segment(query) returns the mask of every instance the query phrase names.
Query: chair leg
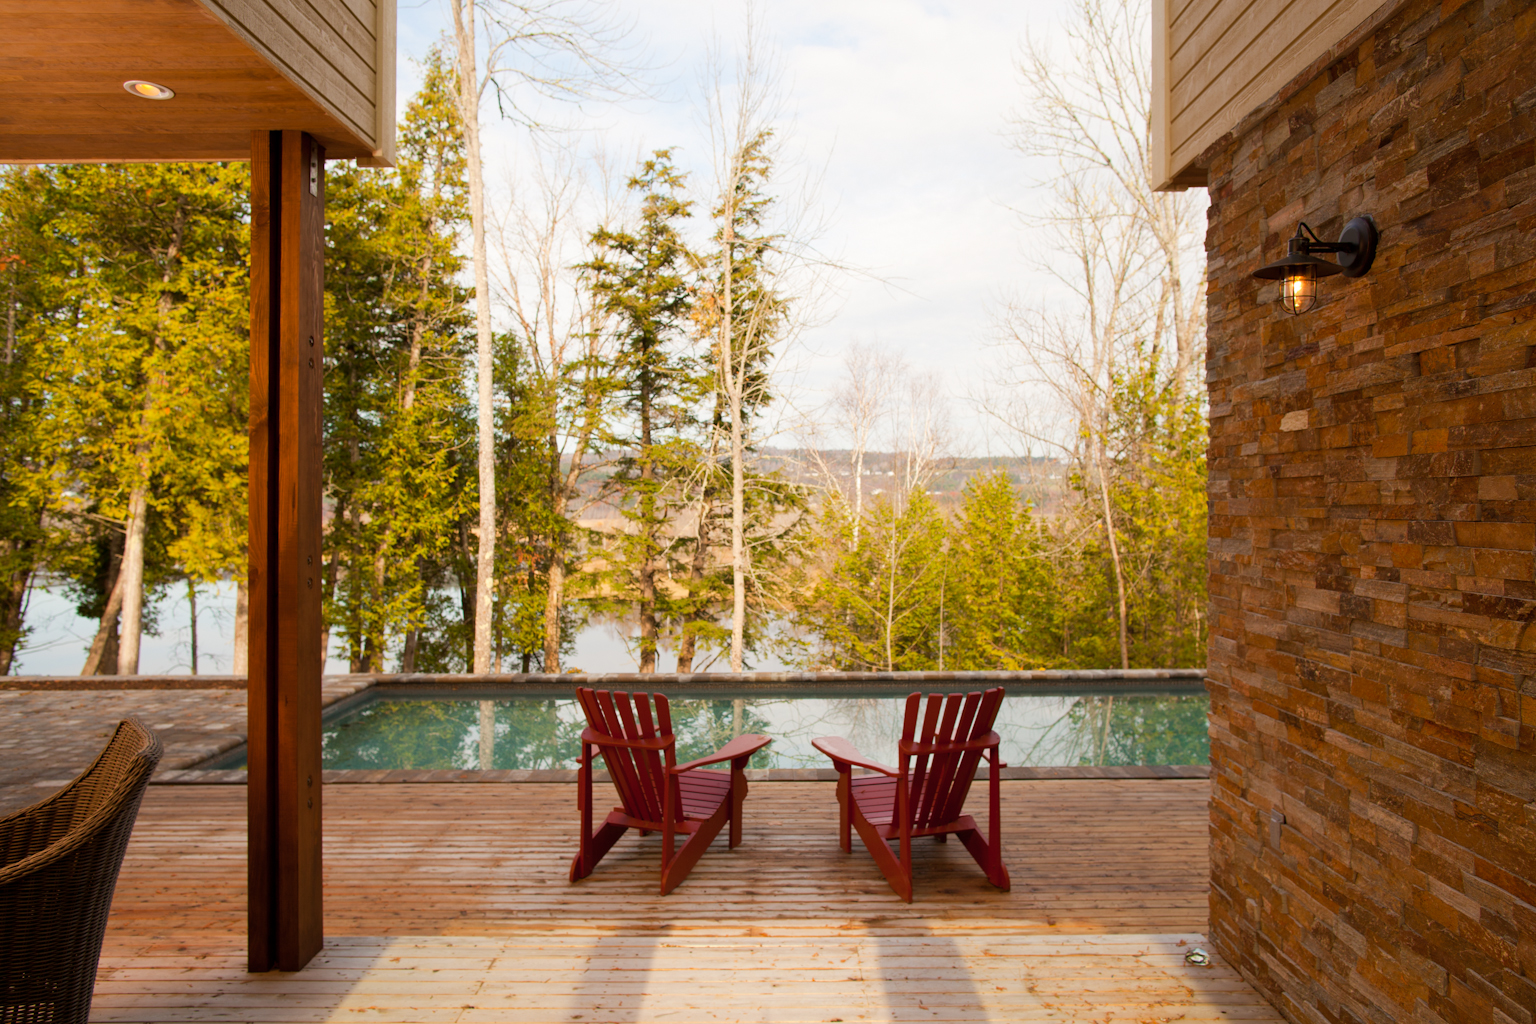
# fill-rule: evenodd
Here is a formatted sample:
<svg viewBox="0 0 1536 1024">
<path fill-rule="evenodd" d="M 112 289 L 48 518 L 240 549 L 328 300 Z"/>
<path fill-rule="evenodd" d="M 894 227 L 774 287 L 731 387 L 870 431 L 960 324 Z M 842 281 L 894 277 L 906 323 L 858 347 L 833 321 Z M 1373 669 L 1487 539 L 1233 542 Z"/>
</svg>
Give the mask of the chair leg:
<svg viewBox="0 0 1536 1024">
<path fill-rule="evenodd" d="M 710 818 L 701 823 L 699 829 L 687 838 L 675 855 L 663 863 L 661 875 L 660 895 L 666 896 L 685 879 L 726 823 L 730 808 L 728 797 Z"/>
<path fill-rule="evenodd" d="M 839 803 L 839 840 L 842 851 L 851 854 L 850 787 L 851 772 L 847 771 L 839 771 L 837 787 L 837 796 Z"/>
<path fill-rule="evenodd" d="M 990 883 L 1004 891 L 1009 891 L 1011 886 L 1009 874 L 1001 859 L 1000 843 L 988 843 L 981 835 L 979 830 L 967 829 L 956 833 L 961 841 L 987 876 Z"/>
<path fill-rule="evenodd" d="M 742 843 L 742 824 L 744 803 L 748 788 L 744 772 L 733 767 L 728 813 L 729 819 L 729 829 L 728 848 L 733 849 Z"/>
<path fill-rule="evenodd" d="M 903 860 L 897 857 L 879 831 L 864 818 L 855 805 L 852 809 L 853 825 L 893 891 L 904 901 L 910 903 L 913 898 L 912 873 L 910 860 Z"/>
<path fill-rule="evenodd" d="M 572 861 L 569 880 L 574 882 L 591 874 L 597 864 L 622 836 L 627 831 L 627 827 L 610 822 L 605 822 L 594 835 L 589 837 L 584 835 L 579 849 Z"/>
</svg>

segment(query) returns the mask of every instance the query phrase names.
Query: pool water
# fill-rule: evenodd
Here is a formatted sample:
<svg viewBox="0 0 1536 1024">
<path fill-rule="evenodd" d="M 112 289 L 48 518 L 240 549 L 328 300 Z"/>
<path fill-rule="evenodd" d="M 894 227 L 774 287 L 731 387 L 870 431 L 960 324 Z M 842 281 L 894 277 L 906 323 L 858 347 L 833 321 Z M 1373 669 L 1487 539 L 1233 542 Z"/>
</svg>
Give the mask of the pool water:
<svg viewBox="0 0 1536 1024">
<path fill-rule="evenodd" d="M 323 722 L 323 766 L 328 769 L 546 769 L 575 767 L 580 756 L 580 734 L 585 723 L 574 697 L 500 697 L 484 700 L 382 691 Z M 1007 696 L 998 718 L 1002 761 L 1011 766 L 1124 765 L 1201 765 L 1210 763 L 1204 688 L 1187 687 L 1169 693 L 1027 694 Z M 905 694 L 810 696 L 680 697 L 669 700 L 680 762 L 707 755 L 741 732 L 770 735 L 774 744 L 752 757 L 754 768 L 830 767 L 828 759 L 810 746 L 815 737 L 844 736 L 874 759 L 894 763 L 905 708 Z M 494 733 L 490 764 L 481 764 L 482 720 Z"/>
</svg>

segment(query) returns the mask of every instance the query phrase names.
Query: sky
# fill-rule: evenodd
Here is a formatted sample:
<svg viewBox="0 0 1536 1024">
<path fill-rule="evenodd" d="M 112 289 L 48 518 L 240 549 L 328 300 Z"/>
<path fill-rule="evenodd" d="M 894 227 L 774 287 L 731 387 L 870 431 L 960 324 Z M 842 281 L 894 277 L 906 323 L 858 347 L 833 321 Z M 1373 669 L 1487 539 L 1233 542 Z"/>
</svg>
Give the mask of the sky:
<svg viewBox="0 0 1536 1024">
<path fill-rule="evenodd" d="M 1030 241 L 1015 212 L 1044 201 L 1030 182 L 1042 172 L 1009 146 L 1008 123 L 1022 96 L 1014 61 L 1026 34 L 1040 42 L 1058 38 L 1065 0 L 927 3 L 910 0 L 774 0 L 756 10 L 762 37 L 781 60 L 785 116 L 776 125 L 786 150 L 785 185 L 814 178 L 818 214 L 825 227 L 816 248 L 853 271 L 838 277 L 784 364 L 798 407 L 812 410 L 831 394 L 846 346 L 856 338 L 899 354 L 914 372 L 938 374 L 954 398 L 952 412 L 963 437 L 960 447 L 982 454 L 990 445 L 963 397 L 979 379 L 993 338 L 992 313 L 1007 290 L 1048 287 L 1026 259 Z M 576 148 L 602 147 L 624 168 L 653 148 L 673 147 L 696 185 L 709 182 L 707 137 L 703 129 L 702 79 L 712 46 L 729 60 L 744 39 L 747 4 L 684 0 L 620 0 L 608 9 L 627 26 L 632 53 L 653 69 L 643 74 L 649 97 L 577 110 L 551 108 L 551 117 L 577 129 L 563 136 Z M 407 102 L 420 77 L 414 63 L 441 37 L 449 16 L 445 0 L 421 0 L 399 6 L 400 104 Z M 485 157 L 489 179 L 514 182 L 526 169 L 527 131 L 498 119 L 487 103 Z"/>
</svg>

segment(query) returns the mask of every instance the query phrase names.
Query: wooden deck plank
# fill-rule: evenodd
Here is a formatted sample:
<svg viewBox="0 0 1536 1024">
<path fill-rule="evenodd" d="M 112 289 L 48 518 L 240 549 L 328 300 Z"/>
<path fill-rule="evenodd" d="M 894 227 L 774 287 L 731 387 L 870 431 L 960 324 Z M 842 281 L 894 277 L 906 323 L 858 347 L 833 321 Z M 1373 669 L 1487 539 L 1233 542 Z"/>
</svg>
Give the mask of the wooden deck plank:
<svg viewBox="0 0 1536 1024">
<path fill-rule="evenodd" d="M 625 837 L 590 878 L 571 886 L 566 877 L 577 830 L 573 786 L 540 784 L 335 787 L 325 792 L 326 935 L 500 935 L 535 927 L 547 931 L 659 927 L 681 929 L 727 923 L 744 930 L 766 921 L 806 928 L 810 922 L 856 920 L 880 927 L 980 927 L 983 920 L 1008 930 L 1201 932 L 1207 918 L 1205 780 L 1004 782 L 1004 852 L 1013 877 L 1012 893 L 992 889 L 959 843 L 916 843 L 916 901 L 908 906 L 895 897 L 864 850 L 844 855 L 836 846 L 834 787 L 825 783 L 758 783 L 748 797 L 743 846 L 729 852 L 719 840 L 673 897 L 656 897 L 660 837 Z M 109 934 L 239 933 L 244 927 L 244 790 L 240 787 L 155 787 L 148 795 L 122 872 Z"/>
<path fill-rule="evenodd" d="M 1281 1021 L 1228 967 L 1190 968 L 1182 955 L 1202 938 L 1206 917 L 1206 782 L 1202 780 L 1076 780 L 1004 783 L 1004 848 L 1015 886 L 1008 894 L 991 888 L 959 843 L 917 843 L 917 899 L 909 906 L 893 896 L 864 850 L 845 856 L 836 846 L 834 789 L 829 783 L 754 783 L 741 848 L 727 852 L 721 839 L 671 897 L 656 896 L 660 841 L 626 836 L 590 878 L 571 886 L 565 876 L 575 842 L 574 786 L 552 784 L 359 785 L 326 789 L 326 947 L 307 970 L 296 974 L 247 974 L 244 952 L 244 789 L 230 786 L 157 787 L 148 794 L 118 885 L 91 1019 L 99 1021 L 435 1022 L 1048 1021 Z"/>
</svg>

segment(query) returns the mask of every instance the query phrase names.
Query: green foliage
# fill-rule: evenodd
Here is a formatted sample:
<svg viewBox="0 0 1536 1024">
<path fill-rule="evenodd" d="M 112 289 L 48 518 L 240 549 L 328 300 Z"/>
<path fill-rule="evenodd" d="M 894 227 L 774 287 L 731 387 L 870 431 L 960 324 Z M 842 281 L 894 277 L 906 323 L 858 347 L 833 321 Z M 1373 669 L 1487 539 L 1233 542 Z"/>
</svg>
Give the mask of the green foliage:
<svg viewBox="0 0 1536 1024">
<path fill-rule="evenodd" d="M 454 540 L 474 508 L 473 453 L 465 450 L 474 435 L 472 410 L 463 387 L 469 348 L 465 290 L 456 281 L 463 262 L 457 252 L 458 233 L 467 216 L 464 176 L 465 157 L 450 69 L 435 51 L 428 59 L 424 84 L 402 119 L 398 166 L 382 173 L 343 165 L 327 180 L 327 265 L 326 486 L 334 509 L 326 535 L 325 595 L 328 620 L 348 651 L 354 671 L 382 671 L 392 640 L 404 637 L 404 662 L 412 661 L 427 629 L 454 630 L 432 592 L 454 581 Z M 426 641 L 440 662 L 450 654 L 439 636 Z"/>
<path fill-rule="evenodd" d="M 244 165 L 201 164 L 50 166 L 7 172 L 0 180 L 0 218 L 15 291 L 8 291 L 4 430 L 19 458 L 6 464 L 0 546 L 13 579 L 44 553 L 50 570 L 66 578 L 82 607 L 99 615 L 115 569 L 131 492 L 147 496 L 146 585 L 151 590 L 181 576 L 211 581 L 242 569 L 244 559 L 248 336 L 248 175 Z M 0 622 L 5 662 L 18 630 Z"/>
<path fill-rule="evenodd" d="M 1049 519 L 1039 519 L 1003 473 L 970 480 L 956 514 L 946 520 L 925 494 L 913 493 L 904 505 L 882 494 L 867 506 L 856 541 L 849 507 L 834 498 L 826 500 L 802 588 L 807 595 L 793 621 L 808 643 L 808 666 L 853 670 L 939 669 L 939 635 L 943 632 L 943 669 L 957 671 L 1120 667 L 1114 571 L 1100 520 L 1087 500 Z M 1111 493 L 1121 551 L 1130 578 L 1131 668 L 1197 666 L 1205 661 L 1205 419 L 1194 403 L 1154 407 L 1143 400 L 1156 392 L 1128 392 L 1125 409 L 1137 411 L 1137 452 L 1124 455 L 1126 465 Z"/>
<path fill-rule="evenodd" d="M 1206 577 L 1208 424 L 1201 398 L 1180 398 L 1175 388 L 1157 372 L 1155 362 L 1147 359 L 1140 370 L 1117 378 L 1110 430 L 1110 450 L 1118 453 L 1110 497 L 1127 572 L 1133 666 L 1203 665 L 1208 631 Z"/>
<path fill-rule="evenodd" d="M 675 167 L 668 150 L 657 150 L 627 185 L 642 196 L 639 224 L 627 229 L 602 228 L 591 237 L 595 255 L 585 266 L 591 274 L 594 299 L 616 323 L 620 346 L 616 369 L 620 399 L 627 416 L 611 425 L 604 440 L 624 452 L 611 479 L 627 527 L 609 537 L 605 557 L 608 568 L 600 584 L 612 602 L 635 605 L 641 624 L 640 651 L 642 671 L 655 665 L 659 620 L 667 617 L 669 594 L 656 584 L 664 569 L 668 543 L 664 533 L 671 518 L 675 478 L 689 467 L 686 439 L 696 404 L 708 386 L 685 330 L 693 303 L 688 275 L 691 257 L 681 234 L 681 224 L 690 214 L 690 203 L 682 196 L 685 178 Z"/>
<path fill-rule="evenodd" d="M 498 403 L 495 419 L 498 546 L 492 647 L 498 661 L 506 655 L 517 660 L 503 671 L 543 671 L 545 656 L 545 622 L 549 592 L 549 566 L 552 559 L 568 560 L 579 529 L 556 509 L 555 499 L 561 483 L 553 478 L 562 471 L 558 448 L 550 449 L 552 403 L 542 399 L 540 379 L 524 370 L 525 350 L 512 335 L 496 338 L 494 380 Z M 561 654 L 572 652 L 581 616 L 575 607 L 562 601 L 559 611 Z"/>
<path fill-rule="evenodd" d="M 1060 637 L 1063 602 L 1047 551 L 1051 539 L 1003 472 L 968 481 L 961 509 L 951 524 L 948 556 L 945 560 L 945 668 L 951 670 L 1023 670 L 1058 666 L 1062 662 Z"/>
<path fill-rule="evenodd" d="M 851 510 L 840 501 L 829 500 L 822 510 L 823 562 L 810 587 L 810 599 L 796 615 L 797 625 L 815 635 L 818 644 L 812 656 L 815 667 L 851 671 L 890 671 L 929 670 L 938 666 L 941 605 L 946 585 L 945 522 L 930 497 L 917 491 L 900 502 L 883 493 L 869 503 L 855 542 Z"/>
</svg>

